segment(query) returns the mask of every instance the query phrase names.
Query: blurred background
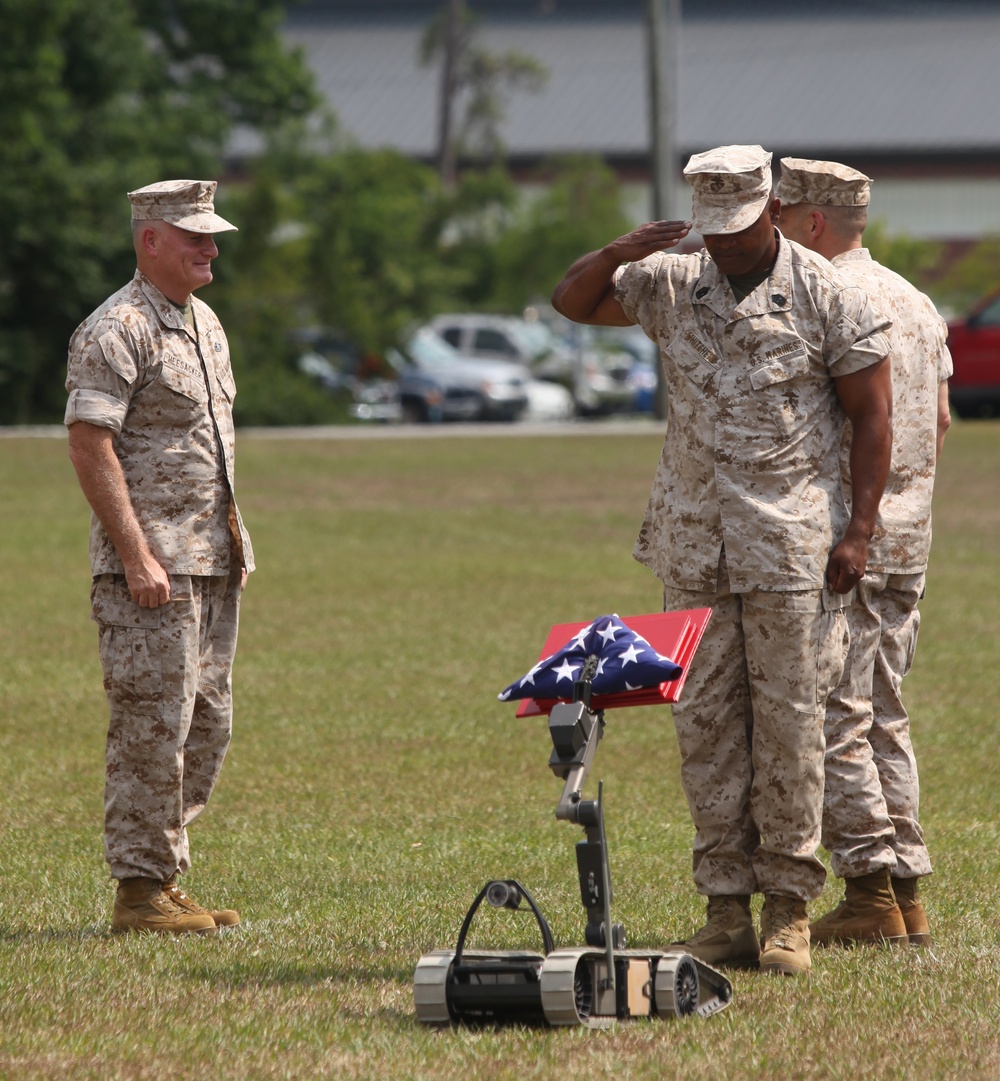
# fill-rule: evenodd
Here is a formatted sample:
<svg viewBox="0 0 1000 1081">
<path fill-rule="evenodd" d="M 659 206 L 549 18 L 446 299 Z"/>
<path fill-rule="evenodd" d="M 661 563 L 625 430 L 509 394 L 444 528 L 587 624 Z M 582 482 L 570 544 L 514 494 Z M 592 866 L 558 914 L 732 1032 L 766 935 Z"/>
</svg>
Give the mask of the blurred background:
<svg viewBox="0 0 1000 1081">
<path fill-rule="evenodd" d="M 663 411 L 656 399 L 656 359 L 645 336 L 570 326 L 548 307 L 551 290 L 573 260 L 651 217 L 685 218 L 691 202 L 680 172 L 690 154 L 726 143 L 758 143 L 780 156 L 831 158 L 874 178 L 868 245 L 874 256 L 928 292 L 952 323 L 956 408 L 970 416 L 1000 411 L 1000 65 L 1000 4 L 988 0 L 438 0 L 0 0 L 0 425 L 58 423 L 63 414 L 66 344 L 74 327 L 134 272 L 126 191 L 164 178 L 218 178 L 217 208 L 241 230 L 220 237 L 215 282 L 199 294 L 219 313 L 229 336 L 239 390 L 235 416 L 239 425 L 550 420 Z"/>
</svg>

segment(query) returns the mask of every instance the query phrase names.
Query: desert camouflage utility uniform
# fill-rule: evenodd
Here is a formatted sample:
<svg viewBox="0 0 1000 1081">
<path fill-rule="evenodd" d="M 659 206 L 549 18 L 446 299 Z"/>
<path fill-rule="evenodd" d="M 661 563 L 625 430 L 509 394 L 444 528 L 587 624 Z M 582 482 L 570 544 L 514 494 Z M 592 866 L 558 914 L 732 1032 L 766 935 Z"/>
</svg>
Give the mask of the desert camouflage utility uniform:
<svg viewBox="0 0 1000 1081">
<path fill-rule="evenodd" d="M 226 336 L 211 308 L 195 298 L 182 310 L 137 272 L 133 280 L 82 322 L 70 342 L 65 424 L 81 421 L 111 429 L 134 511 L 153 554 L 170 576 L 171 600 L 156 608 L 142 608 L 131 600 L 120 558 L 95 514 L 91 523 L 92 617 L 97 623 L 110 719 L 106 751 L 105 854 L 114 878 L 144 877 L 165 881 L 190 866 L 186 828 L 205 807 L 218 776 L 232 734 L 231 671 L 236 646 L 241 569 L 253 570 L 252 547 L 234 500 L 234 432 L 231 409 L 235 391 Z"/>
<path fill-rule="evenodd" d="M 887 867 L 895 878 L 912 878 L 930 874 L 931 865 L 918 820 L 919 787 L 916 763 L 910 741 L 908 716 L 900 696 L 900 685 L 913 660 L 919 624 L 917 603 L 923 592 L 931 539 L 931 501 L 935 473 L 939 385 L 952 374 L 951 358 L 946 345 L 947 327 L 929 299 L 896 274 L 872 260 L 866 248 L 852 248 L 832 260 L 843 276 L 867 291 L 889 320 L 894 409 L 892 459 L 864 577 L 857 588 L 857 600 L 848 610 L 851 644 L 844 675 L 827 704 L 823 845 L 831 852 L 834 874 L 853 879 Z M 842 455 L 846 496 L 850 499 L 848 449 L 846 442 Z"/>
<path fill-rule="evenodd" d="M 666 609 L 712 606 L 713 614 L 688 676 L 683 701 L 672 708 L 682 759 L 682 779 L 696 829 L 693 862 L 696 887 L 705 895 L 782 894 L 808 901 L 821 893 L 826 872 L 815 854 L 820 840 L 823 774 L 823 719 L 827 694 L 840 679 L 847 645 L 845 607 L 851 600 L 825 588 L 828 553 L 845 533 L 849 518 L 841 486 L 839 454 L 845 419 L 833 380 L 877 363 L 888 353 L 883 321 L 873 313 L 862 290 L 847 286 L 827 262 L 780 237 L 777 259 L 769 277 L 740 302 L 705 250 L 693 255 L 656 254 L 618 270 L 615 293 L 624 310 L 659 346 L 667 382 L 669 418 L 663 450 L 634 555 L 663 581 Z"/>
</svg>

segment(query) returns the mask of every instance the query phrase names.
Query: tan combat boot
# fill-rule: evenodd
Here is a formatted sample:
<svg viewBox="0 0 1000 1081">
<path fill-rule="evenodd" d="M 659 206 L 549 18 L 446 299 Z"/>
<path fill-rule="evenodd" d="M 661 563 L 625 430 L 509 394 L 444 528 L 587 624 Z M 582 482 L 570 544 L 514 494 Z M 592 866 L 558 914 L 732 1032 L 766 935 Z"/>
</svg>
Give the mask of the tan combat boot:
<svg viewBox="0 0 1000 1081">
<path fill-rule="evenodd" d="M 134 877 L 119 880 L 113 914 L 112 925 L 113 931 L 140 931 L 173 934 L 194 933 L 204 935 L 215 935 L 219 929 L 210 915 L 189 912 L 170 898 L 164 889 L 164 883 L 155 879 Z"/>
<path fill-rule="evenodd" d="M 240 916 L 238 912 L 231 909 L 215 910 L 207 910 L 201 906 L 192 898 L 183 891 L 173 877 L 163 884 L 164 893 L 176 904 L 190 914 L 210 916 L 217 927 L 232 927 L 240 925 Z"/>
<path fill-rule="evenodd" d="M 759 967 L 762 973 L 791 976 L 808 974 L 811 966 L 810 950 L 810 934 L 805 902 L 797 898 L 781 894 L 766 894 L 761 917 L 761 950 Z"/>
<path fill-rule="evenodd" d="M 892 877 L 891 882 L 896 901 L 901 912 L 910 945 L 930 946 L 932 941 L 928 921 L 924 907 L 918 898 L 918 878 L 904 878 Z"/>
<path fill-rule="evenodd" d="M 720 895 L 708 898 L 706 924 L 689 939 L 676 945 L 681 946 L 697 959 L 711 965 L 727 965 L 739 967 L 756 966 L 759 955 L 759 946 L 755 933 L 750 911 L 750 896 Z"/>
<path fill-rule="evenodd" d="M 812 940 L 816 945 L 869 943 L 883 945 L 907 940 L 907 928 L 899 906 L 896 901 L 888 869 L 882 869 L 859 877 L 845 879 L 845 899 L 836 909 L 814 922 L 810 927 Z"/>
</svg>

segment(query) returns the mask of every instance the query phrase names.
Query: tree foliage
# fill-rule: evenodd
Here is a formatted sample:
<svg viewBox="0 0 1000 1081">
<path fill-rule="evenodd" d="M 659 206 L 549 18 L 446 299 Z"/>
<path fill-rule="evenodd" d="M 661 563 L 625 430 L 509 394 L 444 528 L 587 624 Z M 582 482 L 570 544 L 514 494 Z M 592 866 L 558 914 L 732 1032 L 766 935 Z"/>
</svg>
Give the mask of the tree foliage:
<svg viewBox="0 0 1000 1081">
<path fill-rule="evenodd" d="M 228 330 L 240 390 L 236 416 L 240 423 L 278 423 L 276 410 L 284 410 L 286 424 L 335 419 L 305 389 L 295 366 L 300 331 L 331 331 L 353 344 L 351 349 L 377 368 L 386 351 L 404 340 L 412 328 L 436 312 L 468 305 L 494 237 L 496 223 L 506 218 L 515 188 L 504 172 L 466 174 L 454 190 L 445 189 L 435 169 L 390 150 L 367 151 L 346 145 L 331 151 L 311 149 L 312 140 L 303 133 L 253 162 L 248 178 L 232 194 L 226 210 L 241 227 L 240 233 L 222 236 L 210 301 Z"/>
<path fill-rule="evenodd" d="M 866 228 L 864 234 L 864 244 L 870 251 L 873 259 L 899 274 L 919 288 L 924 289 L 930 272 L 939 264 L 941 253 L 941 243 L 914 238 L 906 235 L 890 234 L 882 221 L 874 220 Z"/>
<path fill-rule="evenodd" d="M 282 8 L 270 0 L 71 0 L 0 0 L 0 135 L 5 151 L 0 157 L 0 422 L 24 421 L 61 414 L 66 340 L 79 319 L 132 274 L 133 261 L 124 192 L 172 176 L 218 176 L 231 133 L 241 124 L 267 136 L 287 118 L 305 114 L 316 104 L 311 76 L 300 59 L 286 51 L 277 32 Z"/>
<path fill-rule="evenodd" d="M 987 237 L 977 242 L 950 266 L 946 272 L 933 283 L 933 294 L 947 311 L 957 315 L 964 315 L 980 300 L 1000 287 L 1000 237 Z"/>
<path fill-rule="evenodd" d="M 472 159 L 497 163 L 502 157 L 503 144 L 500 135 L 500 127 L 506 115 L 505 96 L 515 88 L 537 93 L 550 76 L 547 68 L 533 56 L 512 49 L 501 53 L 490 51 L 476 39 L 477 18 L 460 4 L 459 27 L 453 28 L 455 54 L 451 59 L 451 80 L 447 92 L 449 99 L 440 103 L 443 109 L 460 113 L 454 138 L 458 154 Z M 424 66 L 446 62 L 448 10 L 446 6 L 429 25 L 420 42 L 419 61 Z"/>
<path fill-rule="evenodd" d="M 547 294 L 574 258 L 626 229 L 616 177 L 594 159 L 552 163 L 539 178 L 542 194 L 525 198 L 498 162 L 463 171 L 454 186 L 444 184 L 435 169 L 390 150 L 365 151 L 341 139 L 331 118 L 321 127 L 310 73 L 280 41 L 280 4 L 262 0 L 0 0 L 0 132 L 5 150 L 0 159 L 0 423 L 58 420 L 63 413 L 66 343 L 82 318 L 131 276 L 134 267 L 125 191 L 162 178 L 223 176 L 216 204 L 241 230 L 219 236 L 214 282 L 202 295 L 218 312 L 229 335 L 240 391 L 236 406 L 240 423 L 301 423 L 338 420 L 338 408 L 295 367 L 297 330 L 329 327 L 375 358 L 404 339 L 411 327 L 441 311 L 481 308 L 515 311 Z M 473 51 L 464 69 L 486 96 L 519 70 L 509 56 L 491 67 Z M 252 134 L 259 151 L 245 160 L 239 177 L 224 176 L 228 152 L 237 133 Z"/>
<path fill-rule="evenodd" d="M 319 161 L 315 172 L 303 187 L 304 219 L 311 234 L 308 250 L 308 277 L 315 291 L 315 314 L 320 320 L 347 329 L 365 351 L 378 352 L 395 342 L 410 324 L 427 314 L 442 296 L 448 296 L 458 282 L 455 272 L 435 258 L 438 240 L 447 216 L 447 200 L 435 171 L 394 151 L 349 150 Z"/>
<path fill-rule="evenodd" d="M 891 268 L 931 296 L 944 315 L 949 318 L 965 314 L 982 298 L 1000 287 L 1000 237 L 985 237 L 965 247 L 960 254 L 950 253 L 942 243 L 889 234 L 877 220 L 865 230 L 865 243 L 876 260 Z"/>
<path fill-rule="evenodd" d="M 546 182 L 537 198 L 525 202 L 511 225 L 498 240 L 496 253 L 497 269 L 495 299 L 502 308 L 515 310 L 530 302 L 548 298 L 568 267 L 584 253 L 598 248 L 634 227 L 622 209 L 622 195 L 616 173 L 597 158 L 582 156 L 551 162 L 540 177 Z"/>
</svg>

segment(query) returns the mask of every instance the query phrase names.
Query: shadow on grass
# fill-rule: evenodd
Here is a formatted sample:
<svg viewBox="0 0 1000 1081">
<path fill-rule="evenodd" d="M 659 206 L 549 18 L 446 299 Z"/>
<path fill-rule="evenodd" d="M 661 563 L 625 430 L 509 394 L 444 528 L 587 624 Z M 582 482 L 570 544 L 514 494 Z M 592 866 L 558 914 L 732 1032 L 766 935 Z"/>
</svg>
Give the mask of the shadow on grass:
<svg viewBox="0 0 1000 1081">
<path fill-rule="evenodd" d="M 412 998 L 408 993 L 405 1005 L 383 1004 L 355 1004 L 360 989 L 363 998 L 370 998 L 368 988 L 389 984 L 412 985 L 413 968 L 402 968 L 397 964 L 352 964 L 323 966 L 312 968 L 292 963 L 235 963 L 222 966 L 200 965 L 184 965 L 183 978 L 199 981 L 213 992 L 239 993 L 271 988 L 329 992 L 332 1008 L 340 1018 L 365 1022 L 384 1021 L 395 1027 L 406 1025 L 419 1026 L 412 1003 Z"/>
<path fill-rule="evenodd" d="M 26 928 L 14 926 L 0 926 L 0 944 L 20 945 L 25 944 L 51 942 L 77 942 L 98 939 L 117 940 L 123 937 L 118 933 L 113 932 L 110 925 L 93 925 L 81 928 Z"/>
<path fill-rule="evenodd" d="M 362 962 L 349 962 L 317 967 L 307 967 L 296 963 L 263 961 L 251 963 L 238 961 L 221 965 L 185 965 L 183 974 L 212 986 L 236 989 L 246 986 L 308 986 L 320 984 L 354 984 L 378 981 L 411 983 L 413 979 L 416 963 L 405 968 L 386 959 L 384 963 Z"/>
<path fill-rule="evenodd" d="M 542 1021 L 518 1020 L 514 1022 L 501 1022 L 493 1020 L 470 1020 L 458 1025 L 425 1025 L 418 1020 L 410 992 L 414 973 L 412 968 L 403 969 L 392 965 L 353 965 L 345 969 L 335 966 L 312 970 L 289 964 L 267 965 L 234 964 L 220 969 L 207 966 L 185 967 L 185 976 L 204 982 L 213 991 L 256 990 L 265 987 L 301 987 L 307 989 L 322 987 L 330 992 L 332 1009 L 341 1019 L 369 1023 L 374 1020 L 387 1022 L 396 1027 L 407 1026 L 416 1029 L 447 1032 L 462 1028 L 481 1033 L 499 1032 L 516 1028 L 538 1032 L 555 1031 Z M 357 988 L 384 982 L 404 983 L 408 989 L 404 1005 L 382 1004 L 354 1004 Z"/>
</svg>

